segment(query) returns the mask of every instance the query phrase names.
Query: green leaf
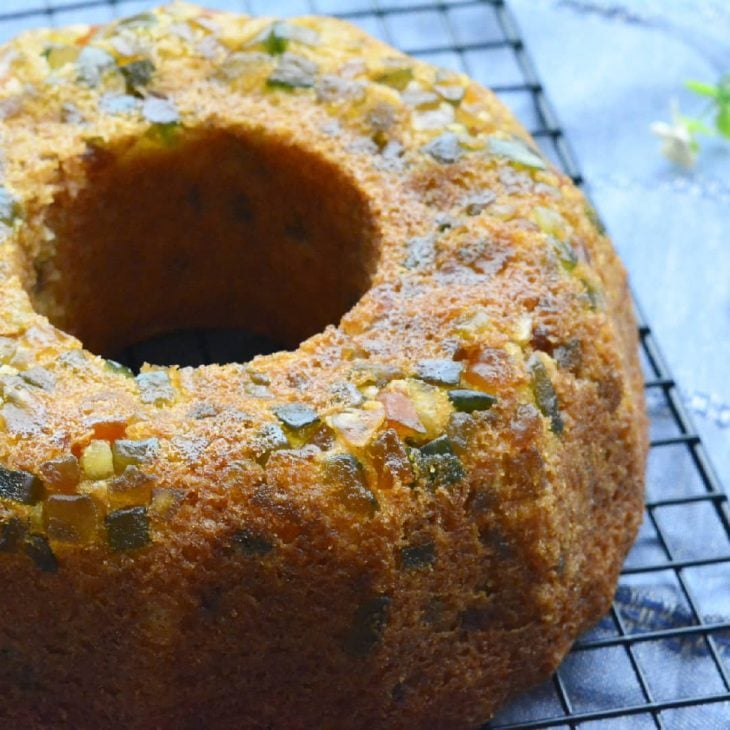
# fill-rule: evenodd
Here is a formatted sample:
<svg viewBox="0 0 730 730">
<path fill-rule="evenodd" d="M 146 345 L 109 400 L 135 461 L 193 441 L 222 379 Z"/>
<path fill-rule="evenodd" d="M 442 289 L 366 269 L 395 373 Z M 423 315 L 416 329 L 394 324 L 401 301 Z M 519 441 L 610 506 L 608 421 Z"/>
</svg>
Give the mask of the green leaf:
<svg viewBox="0 0 730 730">
<path fill-rule="evenodd" d="M 730 102 L 720 107 L 715 120 L 718 131 L 726 138 L 730 139 Z"/>
<path fill-rule="evenodd" d="M 683 117 L 683 120 L 687 127 L 688 131 L 692 134 L 700 133 L 708 135 L 714 135 L 714 130 L 700 119 L 689 117 Z"/>
<path fill-rule="evenodd" d="M 689 80 L 684 83 L 686 88 L 698 94 L 706 97 L 717 98 L 720 92 L 718 87 L 707 83 L 693 80 Z"/>
</svg>

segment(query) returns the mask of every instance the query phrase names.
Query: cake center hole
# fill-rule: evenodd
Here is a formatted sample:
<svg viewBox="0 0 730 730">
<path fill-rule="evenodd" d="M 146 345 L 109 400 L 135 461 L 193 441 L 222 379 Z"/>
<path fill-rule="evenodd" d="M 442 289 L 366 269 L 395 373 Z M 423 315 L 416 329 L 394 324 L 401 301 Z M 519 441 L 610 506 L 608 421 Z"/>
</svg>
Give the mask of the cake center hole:
<svg viewBox="0 0 730 730">
<path fill-rule="evenodd" d="M 246 359 L 260 352 L 294 348 L 304 339 L 337 322 L 368 289 L 377 256 L 373 219 L 363 194 L 345 173 L 317 154 L 261 133 L 237 133 L 207 130 L 171 142 L 145 139 L 109 150 L 95 150 L 88 155 L 76 180 L 69 179 L 48 212 L 47 224 L 56 236 L 35 261 L 36 280 L 32 293 L 37 308 L 57 326 L 77 336 L 92 351 L 121 360 L 144 359 L 159 364 L 217 362 Z M 130 355 L 128 347 L 153 339 L 152 356 Z"/>
</svg>

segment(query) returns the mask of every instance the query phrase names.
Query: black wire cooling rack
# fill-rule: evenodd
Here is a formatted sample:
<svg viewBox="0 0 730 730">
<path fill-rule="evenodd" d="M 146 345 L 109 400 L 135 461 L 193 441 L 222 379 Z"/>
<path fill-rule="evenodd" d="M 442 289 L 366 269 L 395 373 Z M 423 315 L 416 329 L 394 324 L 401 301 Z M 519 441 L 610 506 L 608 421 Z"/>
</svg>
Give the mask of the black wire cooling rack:
<svg viewBox="0 0 730 730">
<path fill-rule="evenodd" d="M 652 419 L 645 520 L 639 538 L 626 563 L 611 611 L 602 622 L 579 640 L 551 681 L 517 699 L 485 728 L 508 730 L 546 728 L 730 728 L 730 625 L 721 596 L 730 604 L 730 525 L 727 499 L 712 469 L 649 325 L 639 312 L 639 330 L 647 393 Z M 547 155 L 579 185 L 585 185 L 573 154 L 536 73 L 513 16 L 504 0 L 445 0 L 441 2 L 399 0 L 208 0 L 209 5 L 220 9 L 263 14 L 331 13 L 350 20 L 373 34 L 415 56 L 468 73 L 497 92 L 528 127 Z M 105 22 L 117 16 L 136 13 L 157 4 L 146 0 L 0 0 L 0 42 L 31 26 Z M 123 358 L 134 367 L 142 361 L 188 364 L 247 359 L 273 345 L 229 330 L 174 334 L 128 350 Z"/>
</svg>

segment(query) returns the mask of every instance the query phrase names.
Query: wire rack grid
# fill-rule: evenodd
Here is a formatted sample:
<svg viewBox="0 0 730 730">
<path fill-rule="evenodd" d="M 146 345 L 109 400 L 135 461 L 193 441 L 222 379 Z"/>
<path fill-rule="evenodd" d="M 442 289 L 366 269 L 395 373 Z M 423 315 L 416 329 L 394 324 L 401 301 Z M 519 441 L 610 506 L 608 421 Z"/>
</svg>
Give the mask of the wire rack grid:
<svg viewBox="0 0 730 730">
<path fill-rule="evenodd" d="M 645 520 L 636 545 L 627 559 L 610 614 L 578 641 L 552 680 L 517 699 L 485 728 L 505 730 L 548 728 L 677 728 L 730 726 L 730 624 L 719 596 L 730 587 L 730 514 L 726 497 L 679 396 L 677 387 L 648 324 L 639 310 L 641 352 L 652 421 Z M 262 14 L 330 13 L 349 20 L 402 50 L 431 62 L 464 71 L 494 90 L 513 109 L 557 166 L 581 186 L 585 185 L 569 144 L 541 84 L 508 5 L 500 0 L 208 0 L 207 4 L 220 9 Z M 2 0 L 0 7 L 0 42 L 33 26 L 99 23 L 145 10 L 157 3 L 146 0 Z M 270 347 L 269 343 L 230 330 L 175 334 L 128 350 L 123 358 L 135 367 L 142 361 L 190 363 L 241 360 Z"/>
</svg>

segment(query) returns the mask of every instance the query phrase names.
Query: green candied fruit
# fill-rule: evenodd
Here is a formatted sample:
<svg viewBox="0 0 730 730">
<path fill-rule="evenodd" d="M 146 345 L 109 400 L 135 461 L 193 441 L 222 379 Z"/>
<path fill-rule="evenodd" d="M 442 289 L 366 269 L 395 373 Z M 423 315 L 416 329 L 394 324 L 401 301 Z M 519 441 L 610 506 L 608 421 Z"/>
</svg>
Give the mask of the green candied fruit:
<svg viewBox="0 0 730 730">
<path fill-rule="evenodd" d="M 262 556 L 267 554 L 273 550 L 273 544 L 267 539 L 261 535 L 247 528 L 244 528 L 234 533 L 231 543 L 235 550 L 245 555 L 252 556 Z"/>
<path fill-rule="evenodd" d="M 390 597 L 386 595 L 372 597 L 358 606 L 350 629 L 344 643 L 344 648 L 347 653 L 356 657 L 364 657 L 371 653 L 379 642 L 386 625 L 391 601 Z"/>
<path fill-rule="evenodd" d="M 304 26 L 292 24 L 282 21 L 276 21 L 267 28 L 245 46 L 249 48 L 260 44 L 267 53 L 272 56 L 280 56 L 286 52 L 291 41 L 315 47 L 319 41 L 319 34 L 314 30 Z"/>
<path fill-rule="evenodd" d="M 140 95 L 140 90 L 148 86 L 156 70 L 153 62 L 148 59 L 140 59 L 121 66 L 119 69 L 125 80 L 128 94 Z"/>
<path fill-rule="evenodd" d="M 286 51 L 280 58 L 275 68 L 267 79 L 268 87 L 290 89 L 314 87 L 318 71 L 317 64 L 308 59 Z"/>
<path fill-rule="evenodd" d="M 452 452 L 438 453 L 445 446 L 439 445 L 430 447 L 438 452 L 436 453 L 424 453 L 422 449 L 410 448 L 408 452 L 415 475 L 414 487 L 420 483 L 429 489 L 434 490 L 441 487 L 448 489 L 463 480 L 466 474 L 460 458 Z"/>
<path fill-rule="evenodd" d="M 295 431 L 301 430 L 318 422 L 319 418 L 316 412 L 308 405 L 301 403 L 290 403 L 274 408 L 273 411 L 277 418 L 287 427 Z"/>
<path fill-rule="evenodd" d="M 87 544 L 93 542 L 97 533 L 97 506 L 89 495 L 78 495 L 56 494 L 48 497 L 44 504 L 44 521 L 45 529 L 49 538 L 62 542 Z"/>
<path fill-rule="evenodd" d="M 351 454 L 338 454 L 327 459 L 324 464 L 325 474 L 327 479 L 337 485 L 340 499 L 347 508 L 356 513 L 372 517 L 379 508 L 378 500 L 368 486 L 364 468 L 361 462 Z"/>
<path fill-rule="evenodd" d="M 405 90 L 409 83 L 413 78 L 413 70 L 411 66 L 403 65 L 388 69 L 376 76 L 374 80 L 379 83 L 386 85 L 399 91 Z"/>
<path fill-rule="evenodd" d="M 516 137 L 512 139 L 504 139 L 497 137 L 488 137 L 486 150 L 493 155 L 505 158 L 511 162 L 515 162 L 529 168 L 538 169 L 547 169 L 546 162 L 539 152 L 531 147 L 523 140 Z"/>
<path fill-rule="evenodd" d="M 421 454 L 428 456 L 454 454 L 453 446 L 449 437 L 446 434 L 436 437 L 436 438 L 420 447 Z"/>
<path fill-rule="evenodd" d="M 20 205 L 13 196 L 9 193 L 5 187 L 0 186 L 0 223 L 10 226 L 20 217 L 21 212 Z"/>
<path fill-rule="evenodd" d="M 416 570 L 431 565 L 435 562 L 436 556 L 435 545 L 431 542 L 421 544 L 405 546 L 399 550 L 399 567 L 405 570 Z"/>
<path fill-rule="evenodd" d="M 4 499 L 23 504 L 34 505 L 44 497 L 44 487 L 42 481 L 36 476 L 28 472 L 21 470 L 12 470 L 0 465 L 0 499 Z"/>
<path fill-rule="evenodd" d="M 465 389 L 448 390 L 448 396 L 457 411 L 468 413 L 488 410 L 498 401 L 495 396 L 475 390 Z"/>
<path fill-rule="evenodd" d="M 149 461 L 153 458 L 159 447 L 159 440 L 155 437 L 151 438 L 139 440 L 119 439 L 114 442 L 111 447 L 114 470 L 117 474 L 121 474 L 127 466 L 135 465 L 139 465 Z"/>
<path fill-rule="evenodd" d="M 105 520 L 109 545 L 114 551 L 124 551 L 142 548 L 150 543 L 149 520 L 147 509 L 141 506 L 136 506 L 119 509 L 108 514 Z"/>
<path fill-rule="evenodd" d="M 289 44 L 289 34 L 287 31 L 287 26 L 283 23 L 276 22 L 272 25 L 263 41 L 264 49 L 271 55 L 281 55 L 286 51 Z"/>
<path fill-rule="evenodd" d="M 530 365 L 530 370 L 532 378 L 532 388 L 536 403 L 539 409 L 543 415 L 550 419 L 550 428 L 554 433 L 559 434 L 563 431 L 564 423 L 559 408 L 558 397 L 546 367 L 539 358 L 535 358 Z"/>
<path fill-rule="evenodd" d="M 553 248 L 558 259 L 563 267 L 567 271 L 572 271 L 578 263 L 578 259 L 574 250 L 570 244 L 554 236 L 550 235 L 549 234 L 548 239 Z"/>
<path fill-rule="evenodd" d="M 106 370 L 112 373 L 121 375 L 125 377 L 132 378 L 134 377 L 132 370 L 128 367 L 116 361 L 110 359 L 106 359 L 104 366 Z"/>
<path fill-rule="evenodd" d="M 12 517 L 7 522 L 0 522 L 0 553 L 5 552 L 14 552 L 19 548 L 25 539 L 27 528 L 25 523 L 16 517 Z"/>
<path fill-rule="evenodd" d="M 421 379 L 431 384 L 438 385 L 458 385 L 464 365 L 459 362 L 445 359 L 426 359 L 417 363 L 416 368 L 416 375 Z"/>
<path fill-rule="evenodd" d="M 56 557 L 52 550 L 47 538 L 44 535 L 32 534 L 25 539 L 25 551 L 40 571 L 50 573 L 54 573 L 58 571 L 58 562 Z"/>
</svg>

